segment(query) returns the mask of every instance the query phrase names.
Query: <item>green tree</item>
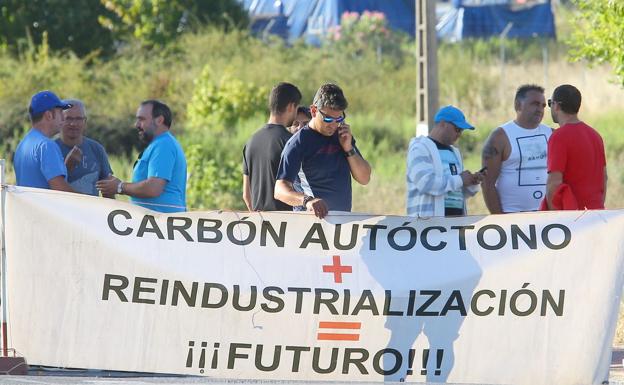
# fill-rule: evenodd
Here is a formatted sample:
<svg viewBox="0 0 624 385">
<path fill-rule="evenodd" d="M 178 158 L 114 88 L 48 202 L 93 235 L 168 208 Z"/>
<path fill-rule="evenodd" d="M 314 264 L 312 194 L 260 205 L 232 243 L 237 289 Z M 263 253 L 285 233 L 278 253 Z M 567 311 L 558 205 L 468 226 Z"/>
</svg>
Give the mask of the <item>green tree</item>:
<svg viewBox="0 0 624 385">
<path fill-rule="evenodd" d="M 568 42 L 572 48 L 570 54 L 574 60 L 585 59 L 594 63 L 609 63 L 613 65 L 615 73 L 624 85 L 624 1 L 618 0 L 575 0 L 579 10 L 574 19 L 575 30 L 573 32 L 572 37 Z"/>
<path fill-rule="evenodd" d="M 99 20 L 101 24 L 113 31 L 119 40 L 137 39 L 145 46 L 163 45 L 172 40 L 180 34 L 204 25 L 215 25 L 224 27 L 233 26 L 245 26 L 247 22 L 247 15 L 240 5 L 234 0 L 100 0 L 113 15 L 102 15 Z"/>
<path fill-rule="evenodd" d="M 113 37 L 112 32 L 99 24 L 98 17 L 106 15 L 109 11 L 97 0 L 28 0 L 0 0 L 0 45 L 14 52 L 24 51 L 26 48 L 39 45 L 43 42 L 43 36 L 47 33 L 48 44 L 52 50 L 69 49 L 79 56 L 84 56 L 94 51 L 111 52 L 113 44 Z"/>
</svg>

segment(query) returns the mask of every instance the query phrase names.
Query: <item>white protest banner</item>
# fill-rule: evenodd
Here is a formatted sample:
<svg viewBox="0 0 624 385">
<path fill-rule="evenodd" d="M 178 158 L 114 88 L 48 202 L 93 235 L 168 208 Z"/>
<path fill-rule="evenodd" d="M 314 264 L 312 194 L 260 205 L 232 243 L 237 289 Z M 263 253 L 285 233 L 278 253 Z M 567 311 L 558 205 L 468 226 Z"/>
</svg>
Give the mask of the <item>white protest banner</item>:
<svg viewBox="0 0 624 385">
<path fill-rule="evenodd" d="M 309 214 L 277 213 L 195 212 L 165 215 L 113 200 L 34 189 L 11 187 L 6 195 L 6 226 L 10 343 L 33 364 L 117 370 L 200 375 L 222 378 L 257 379 L 380 381 L 533 384 L 599 384 L 607 378 L 622 281 L 624 242 L 624 211 L 558 212 L 428 219 L 350 214 L 331 215 L 322 221 Z"/>
</svg>

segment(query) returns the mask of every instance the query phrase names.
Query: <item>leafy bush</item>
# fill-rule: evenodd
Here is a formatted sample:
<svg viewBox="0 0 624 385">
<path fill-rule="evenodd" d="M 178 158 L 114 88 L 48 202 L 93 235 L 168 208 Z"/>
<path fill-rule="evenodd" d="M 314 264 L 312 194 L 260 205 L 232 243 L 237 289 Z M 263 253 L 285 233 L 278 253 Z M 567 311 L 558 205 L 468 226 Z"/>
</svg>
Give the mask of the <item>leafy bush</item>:
<svg viewBox="0 0 624 385">
<path fill-rule="evenodd" d="M 228 72 L 221 77 L 218 84 L 214 84 L 211 67 L 207 64 L 195 83 L 195 88 L 190 102 L 187 107 L 188 126 L 193 129 L 208 129 L 213 132 L 222 132 L 227 129 L 234 127 L 238 121 L 247 119 L 260 111 L 265 111 L 269 92 L 268 88 L 241 81 Z"/>
</svg>

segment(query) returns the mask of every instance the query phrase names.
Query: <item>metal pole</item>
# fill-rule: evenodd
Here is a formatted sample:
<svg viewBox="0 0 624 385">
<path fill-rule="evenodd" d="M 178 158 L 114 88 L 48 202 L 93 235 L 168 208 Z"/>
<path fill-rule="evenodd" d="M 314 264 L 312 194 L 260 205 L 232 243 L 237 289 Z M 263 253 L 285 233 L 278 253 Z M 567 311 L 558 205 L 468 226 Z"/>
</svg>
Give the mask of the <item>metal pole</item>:
<svg viewBox="0 0 624 385">
<path fill-rule="evenodd" d="M 4 159 L 0 159 L 0 238 L 1 247 L 0 248 L 1 268 L 0 275 L 1 285 L 2 323 L 2 351 L 3 357 L 7 357 L 8 355 L 7 321 L 8 316 L 7 309 L 7 296 L 6 273 L 6 259 L 5 236 L 5 205 L 6 193 L 5 164 L 6 164 Z"/>
<path fill-rule="evenodd" d="M 435 14 L 436 0 L 416 0 L 416 52 L 417 60 L 416 109 L 417 113 L 416 132 L 417 135 L 426 135 L 433 124 L 433 119 L 438 107 L 438 98 L 439 92 L 438 77 L 437 52 L 436 19 Z"/>
</svg>

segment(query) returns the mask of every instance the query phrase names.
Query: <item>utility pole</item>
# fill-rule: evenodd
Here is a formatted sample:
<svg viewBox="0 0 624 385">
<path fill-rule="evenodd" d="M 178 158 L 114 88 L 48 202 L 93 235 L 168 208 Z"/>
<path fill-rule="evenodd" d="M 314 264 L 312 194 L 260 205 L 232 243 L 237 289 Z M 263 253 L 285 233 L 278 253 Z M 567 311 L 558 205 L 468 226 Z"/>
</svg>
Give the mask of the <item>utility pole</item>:
<svg viewBox="0 0 624 385">
<path fill-rule="evenodd" d="M 436 0 L 416 0 L 416 51 L 417 61 L 416 108 L 417 118 L 416 135 L 427 135 L 434 122 L 433 121 L 434 116 L 439 106 L 438 68 L 437 63 L 437 39 L 435 27 L 436 23 L 435 6 L 436 8 Z"/>
</svg>

